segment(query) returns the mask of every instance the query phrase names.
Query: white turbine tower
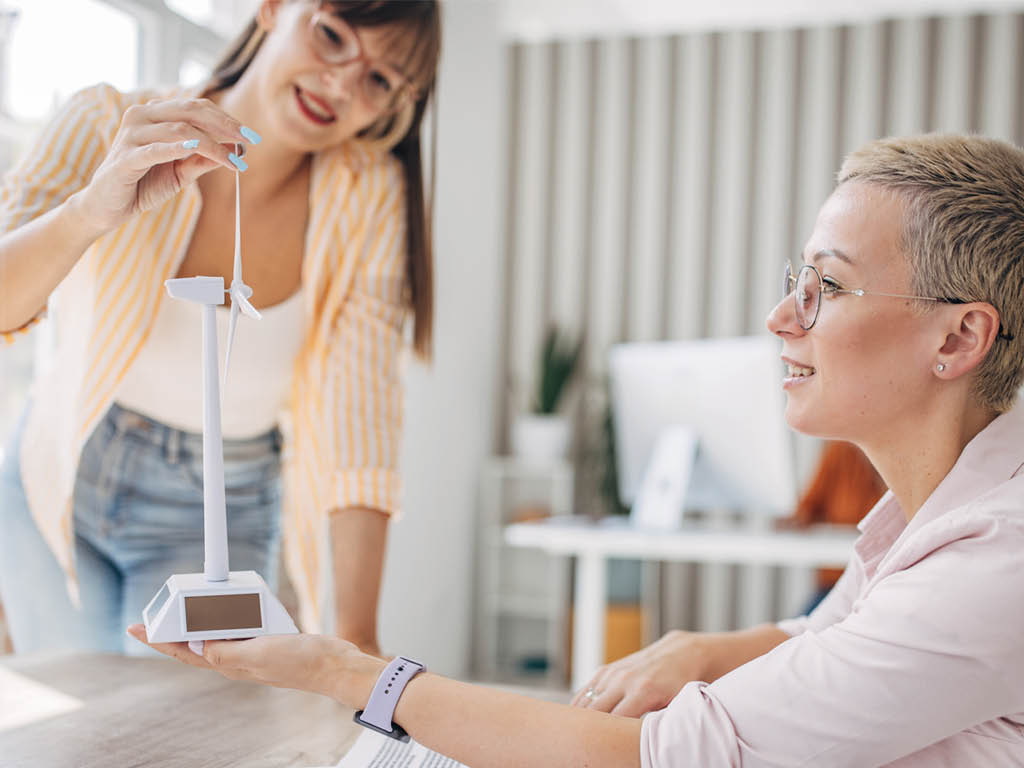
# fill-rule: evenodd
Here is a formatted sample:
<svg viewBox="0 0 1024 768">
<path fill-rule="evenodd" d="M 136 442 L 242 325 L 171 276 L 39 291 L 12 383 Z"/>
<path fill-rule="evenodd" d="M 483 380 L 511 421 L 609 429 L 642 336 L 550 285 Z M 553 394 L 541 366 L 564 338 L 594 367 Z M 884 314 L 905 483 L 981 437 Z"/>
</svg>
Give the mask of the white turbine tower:
<svg viewBox="0 0 1024 768">
<path fill-rule="evenodd" d="M 248 301 L 254 291 L 242 279 L 240 239 L 239 174 L 236 170 L 235 233 L 234 261 L 231 287 L 225 292 L 223 277 L 202 276 L 166 280 L 165 285 L 170 297 L 202 304 L 203 446 L 204 529 L 205 560 L 203 573 L 172 575 L 144 610 L 143 617 L 149 642 L 170 642 L 189 641 L 194 651 L 201 652 L 195 641 L 251 637 L 259 635 L 297 633 L 295 624 L 259 574 L 254 571 L 229 571 L 220 398 L 218 381 L 216 307 L 223 304 L 226 292 L 232 299 L 224 375 L 225 384 L 239 311 L 258 320 L 262 316 Z"/>
</svg>

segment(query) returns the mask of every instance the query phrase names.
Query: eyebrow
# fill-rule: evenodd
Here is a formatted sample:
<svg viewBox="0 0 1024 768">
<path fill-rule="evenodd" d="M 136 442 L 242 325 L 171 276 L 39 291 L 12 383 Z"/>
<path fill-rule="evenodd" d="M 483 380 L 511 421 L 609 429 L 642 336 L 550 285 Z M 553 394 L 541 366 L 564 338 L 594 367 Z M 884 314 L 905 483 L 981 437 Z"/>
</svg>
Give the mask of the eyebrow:
<svg viewBox="0 0 1024 768">
<path fill-rule="evenodd" d="M 823 249 L 816 252 L 812 257 L 812 261 L 817 262 L 823 258 L 828 257 L 838 258 L 840 260 L 852 266 L 853 262 L 846 254 L 841 251 L 834 249 Z"/>
<path fill-rule="evenodd" d="M 384 66 L 392 70 L 408 82 L 412 82 L 411 78 L 404 72 L 402 67 L 397 62 L 383 58 L 369 57 L 373 60 L 377 61 Z M 342 10 L 333 7 L 328 13 L 353 29 L 358 37 L 358 27 L 345 19 Z M 361 47 L 364 45 L 361 38 L 359 38 Z"/>
<path fill-rule="evenodd" d="M 382 58 L 376 60 L 380 65 L 396 74 L 410 84 L 414 83 L 413 82 L 412 78 L 405 72 L 403 66 L 399 65 L 396 61 Z"/>
<path fill-rule="evenodd" d="M 389 69 L 393 71 L 408 82 L 412 82 L 411 78 L 405 73 L 402 67 L 395 62 L 387 61 L 381 61 L 382 64 Z"/>
</svg>

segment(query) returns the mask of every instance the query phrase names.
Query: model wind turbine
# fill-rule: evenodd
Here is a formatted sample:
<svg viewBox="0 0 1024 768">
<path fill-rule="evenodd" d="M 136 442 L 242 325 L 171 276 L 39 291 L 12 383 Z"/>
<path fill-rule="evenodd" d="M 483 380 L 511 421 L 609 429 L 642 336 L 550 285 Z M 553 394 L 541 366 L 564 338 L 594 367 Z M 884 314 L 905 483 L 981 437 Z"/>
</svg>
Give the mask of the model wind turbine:
<svg viewBox="0 0 1024 768">
<path fill-rule="evenodd" d="M 201 641 L 209 639 L 229 639 L 298 632 L 295 624 L 260 575 L 252 570 L 231 572 L 229 568 L 220 401 L 217 368 L 216 306 L 223 305 L 225 292 L 232 299 L 224 375 L 226 379 L 239 311 L 258 320 L 261 315 L 248 301 L 254 291 L 242 281 L 240 241 L 239 173 L 235 171 L 235 240 L 233 274 L 230 288 L 225 291 L 223 278 L 202 276 L 166 280 L 165 285 L 171 298 L 202 304 L 204 541 L 205 551 L 204 573 L 173 574 L 142 612 L 149 642 L 188 642 L 194 651 L 201 653 Z"/>
</svg>

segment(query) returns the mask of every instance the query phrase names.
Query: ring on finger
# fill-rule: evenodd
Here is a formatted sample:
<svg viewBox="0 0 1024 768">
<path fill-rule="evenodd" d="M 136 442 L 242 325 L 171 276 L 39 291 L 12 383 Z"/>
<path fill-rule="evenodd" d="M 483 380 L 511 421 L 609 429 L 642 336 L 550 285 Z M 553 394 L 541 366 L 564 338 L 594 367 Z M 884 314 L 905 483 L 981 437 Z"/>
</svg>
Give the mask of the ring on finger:
<svg viewBox="0 0 1024 768">
<path fill-rule="evenodd" d="M 588 688 L 584 695 L 585 699 L 591 700 L 598 695 L 597 691 L 593 688 Z"/>
</svg>

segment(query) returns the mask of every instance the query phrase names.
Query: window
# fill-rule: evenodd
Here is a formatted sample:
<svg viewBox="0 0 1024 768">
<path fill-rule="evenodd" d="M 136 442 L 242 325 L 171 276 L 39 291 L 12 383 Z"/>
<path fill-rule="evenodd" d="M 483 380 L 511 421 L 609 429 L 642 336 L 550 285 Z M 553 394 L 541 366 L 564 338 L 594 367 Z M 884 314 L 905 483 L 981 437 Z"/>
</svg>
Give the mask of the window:
<svg viewBox="0 0 1024 768">
<path fill-rule="evenodd" d="M 137 87 L 139 30 L 136 20 L 127 13 L 98 0 L 3 0 L 4 10 L 8 12 L 5 34 L 0 39 L 0 102 L 5 107 L 0 117 L 0 173 L 4 172 L 24 151 L 41 123 L 74 92 L 102 80 L 126 91 Z M 13 345 L 0 345 L 0 461 L 3 461 L 4 445 L 25 402 L 34 359 L 38 363 L 50 350 L 48 328 L 43 324 Z"/>
<path fill-rule="evenodd" d="M 215 14 L 214 4 L 213 0 L 164 0 L 166 6 L 182 16 L 200 25 L 208 25 L 213 21 Z"/>
<path fill-rule="evenodd" d="M 100 82 L 108 82 L 121 90 L 130 90 L 138 86 L 138 59 L 139 31 L 137 21 L 127 13 L 99 0 L 49 0 L 43 4 L 36 0 L 5 0 L 6 6 L 18 12 L 12 27 L 7 55 L 7 77 L 4 86 L 11 116 L 20 121 L 40 122 L 58 105 L 79 89 Z"/>
</svg>

